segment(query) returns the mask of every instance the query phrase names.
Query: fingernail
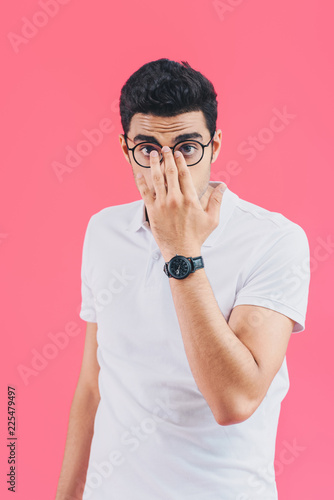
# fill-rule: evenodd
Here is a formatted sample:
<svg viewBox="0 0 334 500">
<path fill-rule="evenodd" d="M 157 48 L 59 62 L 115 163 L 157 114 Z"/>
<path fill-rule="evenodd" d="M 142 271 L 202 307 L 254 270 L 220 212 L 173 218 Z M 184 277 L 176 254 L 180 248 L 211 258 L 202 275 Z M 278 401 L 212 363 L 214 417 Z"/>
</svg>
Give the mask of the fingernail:
<svg viewBox="0 0 334 500">
<path fill-rule="evenodd" d="M 140 172 L 137 173 L 137 178 L 141 178 L 143 174 Z"/>
<path fill-rule="evenodd" d="M 176 158 L 180 157 L 181 156 L 181 152 L 180 151 L 176 151 L 174 155 Z"/>
<path fill-rule="evenodd" d="M 157 157 L 158 156 L 158 152 L 156 150 L 152 150 L 150 154 L 152 157 Z"/>
<path fill-rule="evenodd" d="M 170 148 L 168 146 L 164 146 L 161 151 L 165 152 L 169 152 L 170 150 Z"/>
</svg>

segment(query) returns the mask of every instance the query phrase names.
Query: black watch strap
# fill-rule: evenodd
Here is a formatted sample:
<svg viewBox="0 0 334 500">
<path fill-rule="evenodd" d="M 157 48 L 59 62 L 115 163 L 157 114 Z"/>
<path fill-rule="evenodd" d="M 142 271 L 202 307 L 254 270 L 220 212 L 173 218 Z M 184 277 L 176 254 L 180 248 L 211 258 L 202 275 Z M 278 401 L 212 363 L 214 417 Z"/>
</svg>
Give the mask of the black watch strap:
<svg viewBox="0 0 334 500">
<path fill-rule="evenodd" d="M 195 257 L 191 258 L 191 260 L 193 263 L 193 271 L 191 272 L 195 272 L 198 269 L 204 268 L 204 262 L 202 256 L 197 256 L 199 257 Z"/>
</svg>

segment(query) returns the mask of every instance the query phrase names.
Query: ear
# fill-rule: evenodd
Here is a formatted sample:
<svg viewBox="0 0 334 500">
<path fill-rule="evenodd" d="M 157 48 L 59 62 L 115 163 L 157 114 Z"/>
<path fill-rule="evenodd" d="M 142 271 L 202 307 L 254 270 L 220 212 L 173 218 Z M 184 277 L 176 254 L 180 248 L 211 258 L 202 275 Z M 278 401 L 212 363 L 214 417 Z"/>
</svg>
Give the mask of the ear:
<svg viewBox="0 0 334 500">
<path fill-rule="evenodd" d="M 124 134 L 120 134 L 119 137 L 119 139 L 122 151 L 126 160 L 129 164 L 131 164 L 130 157 L 129 159 L 129 154 L 125 139 Z"/>
<path fill-rule="evenodd" d="M 212 144 L 212 154 L 211 163 L 214 163 L 217 159 L 218 158 L 221 147 L 222 141 L 222 133 L 221 129 L 217 129 L 215 133 Z"/>
</svg>

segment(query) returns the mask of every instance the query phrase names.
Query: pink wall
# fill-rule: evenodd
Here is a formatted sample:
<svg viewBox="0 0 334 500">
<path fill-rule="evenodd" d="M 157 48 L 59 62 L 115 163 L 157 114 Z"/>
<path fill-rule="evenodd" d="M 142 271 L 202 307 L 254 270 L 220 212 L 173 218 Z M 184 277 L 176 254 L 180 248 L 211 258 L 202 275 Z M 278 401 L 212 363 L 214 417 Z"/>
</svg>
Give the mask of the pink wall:
<svg viewBox="0 0 334 500">
<path fill-rule="evenodd" d="M 1 171 L 0 266 L 2 294 L 1 405 L 0 498 L 14 498 L 6 492 L 7 456 L 7 385 L 16 387 L 17 443 L 17 500 L 53 498 L 61 465 L 70 405 L 80 369 L 86 324 L 79 318 L 81 253 L 84 233 L 90 216 L 104 207 L 140 199 L 129 167 L 123 158 L 117 137 L 121 131 L 118 104 L 120 89 L 130 75 L 144 63 L 163 57 L 187 61 L 212 81 L 218 94 L 219 110 L 217 127 L 223 131 L 223 146 L 219 158 L 212 167 L 212 179 L 225 181 L 240 197 L 271 210 L 280 212 L 303 227 L 309 238 L 312 268 L 309 304 L 305 331 L 292 337 L 288 347 L 287 358 L 291 387 L 283 403 L 277 438 L 276 469 L 280 500 L 333 498 L 333 400 L 332 396 L 333 362 L 333 248 L 332 243 L 321 254 L 317 252 L 321 240 L 333 242 L 333 102 L 333 9 L 330 0 L 321 2 L 249 0 L 233 0 L 200 2 L 172 0 L 163 4 L 152 0 L 120 2 L 76 2 L 68 0 L 29 0 L 6 3 L 6 13 L 1 16 L 2 89 L 1 94 Z M 65 163 L 68 148 L 76 148 L 85 137 L 83 131 L 104 125 L 103 141 L 58 179 L 53 168 L 54 162 Z M 243 153 L 249 136 L 266 137 L 262 129 L 269 126 L 274 108 L 287 111 L 290 117 L 282 131 L 274 133 L 261 150 L 252 155 Z M 29 375 L 25 384 L 17 368 L 23 365 L 30 368 L 34 355 L 53 343 L 52 334 L 65 331 L 68 342 L 65 347 L 49 353 L 55 355 L 34 375 Z M 295 456 L 287 462 L 284 449 L 297 444 Z M 238 173 L 228 170 L 231 160 L 239 163 Z"/>
</svg>

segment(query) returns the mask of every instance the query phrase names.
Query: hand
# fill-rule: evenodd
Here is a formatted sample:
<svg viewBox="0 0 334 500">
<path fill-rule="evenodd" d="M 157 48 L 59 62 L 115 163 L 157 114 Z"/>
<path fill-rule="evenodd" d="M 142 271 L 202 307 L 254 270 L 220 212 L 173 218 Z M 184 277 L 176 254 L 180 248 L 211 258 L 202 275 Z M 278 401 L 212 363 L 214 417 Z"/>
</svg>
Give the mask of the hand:
<svg viewBox="0 0 334 500">
<path fill-rule="evenodd" d="M 201 248 L 206 239 L 219 224 L 220 208 L 223 195 L 220 188 L 226 189 L 226 184 L 222 183 L 217 186 L 210 195 L 206 209 L 203 210 L 194 185 L 189 169 L 182 154 L 175 160 L 170 149 L 167 153 L 163 151 L 167 189 L 165 185 L 165 179 L 160 167 L 159 157 L 150 155 L 150 160 L 153 188 L 149 190 L 144 177 L 141 173 L 137 174 L 137 182 L 140 193 L 145 203 L 152 233 L 166 262 L 177 254 L 194 257 L 201 255 Z"/>
</svg>

